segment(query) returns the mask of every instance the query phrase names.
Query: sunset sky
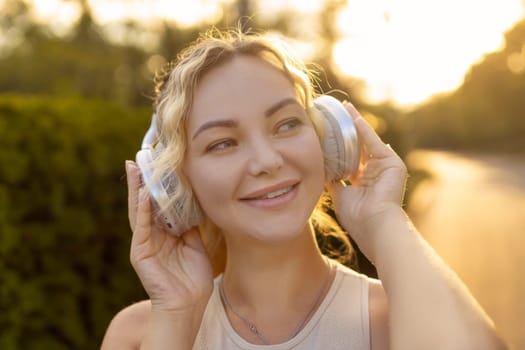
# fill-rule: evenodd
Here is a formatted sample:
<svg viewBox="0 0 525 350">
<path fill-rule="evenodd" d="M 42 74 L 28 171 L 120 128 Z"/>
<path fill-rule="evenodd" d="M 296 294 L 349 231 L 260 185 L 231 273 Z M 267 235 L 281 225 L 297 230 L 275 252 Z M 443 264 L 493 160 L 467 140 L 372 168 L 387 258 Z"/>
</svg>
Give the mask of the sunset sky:
<svg viewBox="0 0 525 350">
<path fill-rule="evenodd" d="M 340 14 L 336 21 L 341 37 L 334 50 L 334 59 L 341 73 L 362 79 L 366 82 L 366 98 L 373 102 L 391 100 L 400 105 L 411 105 L 422 101 L 434 94 L 451 90 L 461 84 L 464 75 L 470 65 L 480 60 L 484 54 L 501 48 L 503 43 L 503 33 L 525 14 L 522 0 L 374 0 L 349 0 L 347 6 Z M 153 25 L 158 18 L 168 18 L 184 25 L 190 25 L 202 20 L 214 21 L 221 13 L 221 4 L 233 0 L 207 0 L 193 1 L 169 0 L 89 0 L 97 21 L 103 25 L 126 18 L 133 18 Z M 39 20 L 48 23 L 58 31 L 65 30 L 78 16 L 78 10 L 73 2 L 66 2 L 59 0 L 33 0 Z M 322 5 L 322 0 L 261 0 L 256 11 L 262 15 L 268 15 L 287 6 L 304 14 L 305 21 L 309 21 Z"/>
</svg>

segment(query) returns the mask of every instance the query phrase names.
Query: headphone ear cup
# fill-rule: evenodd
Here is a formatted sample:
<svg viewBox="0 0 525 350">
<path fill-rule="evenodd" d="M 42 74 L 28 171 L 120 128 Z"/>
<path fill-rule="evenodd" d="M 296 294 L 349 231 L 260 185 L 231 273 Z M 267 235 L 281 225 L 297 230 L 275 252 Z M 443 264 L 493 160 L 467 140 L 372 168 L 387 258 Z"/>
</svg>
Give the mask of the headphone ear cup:
<svg viewBox="0 0 525 350">
<path fill-rule="evenodd" d="M 153 177 L 154 167 L 153 169 L 154 155 L 154 149 L 143 149 L 138 151 L 136 157 L 136 162 L 141 171 L 143 183 L 148 191 L 157 212 L 169 199 L 167 189 L 163 186 L 162 181 L 155 181 Z M 172 218 L 163 215 L 158 218 L 170 232 L 175 226 L 175 222 Z"/>
<path fill-rule="evenodd" d="M 325 173 L 327 181 L 333 181 L 345 179 L 354 176 L 357 172 L 359 166 L 360 154 L 360 146 L 357 132 L 352 118 L 341 103 L 336 99 L 330 96 L 324 95 L 317 98 L 314 102 L 314 107 L 323 115 L 326 122 L 326 130 L 323 143 L 323 148 L 325 163 Z"/>
<path fill-rule="evenodd" d="M 325 162 L 325 172 L 327 180 L 332 181 L 343 178 L 344 176 L 344 164 L 342 164 L 344 160 L 344 155 L 343 136 L 341 133 L 337 122 L 333 116 L 325 113 L 326 129 L 323 145 L 323 150 Z"/>
<path fill-rule="evenodd" d="M 162 145 L 158 144 L 154 149 L 143 149 L 139 151 L 136 156 L 136 162 L 141 171 L 144 185 L 149 192 L 154 204 L 156 213 L 155 218 L 159 224 L 171 234 L 179 236 L 192 227 L 198 225 L 201 221 L 200 209 L 196 208 L 191 214 L 189 218 L 184 218 L 180 215 L 184 210 L 181 203 L 176 203 L 163 212 L 158 209 L 167 207 L 170 198 L 179 184 L 179 180 L 176 176 L 172 176 L 158 179 L 153 177 L 154 168 L 153 165 L 157 155 L 161 151 Z"/>
</svg>

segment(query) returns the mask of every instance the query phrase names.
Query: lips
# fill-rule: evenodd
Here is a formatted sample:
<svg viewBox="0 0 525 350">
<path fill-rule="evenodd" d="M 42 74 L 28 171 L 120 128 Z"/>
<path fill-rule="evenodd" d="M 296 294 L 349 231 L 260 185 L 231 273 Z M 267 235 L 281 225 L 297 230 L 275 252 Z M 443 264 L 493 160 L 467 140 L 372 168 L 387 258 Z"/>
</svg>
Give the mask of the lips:
<svg viewBox="0 0 525 350">
<path fill-rule="evenodd" d="M 275 185 L 264 188 L 248 194 L 240 199 L 244 202 L 258 207 L 268 207 L 279 206 L 294 198 L 296 193 L 299 182 L 295 181 L 286 181 Z"/>
<path fill-rule="evenodd" d="M 286 194 L 293 190 L 299 183 L 295 180 L 288 180 L 282 182 L 250 193 L 242 197 L 241 200 L 257 200 L 272 199 Z"/>
<path fill-rule="evenodd" d="M 294 186 L 288 186 L 288 187 L 277 190 L 257 197 L 249 198 L 247 199 L 255 199 L 253 200 L 262 199 L 271 199 L 285 194 L 289 192 L 293 189 Z"/>
</svg>

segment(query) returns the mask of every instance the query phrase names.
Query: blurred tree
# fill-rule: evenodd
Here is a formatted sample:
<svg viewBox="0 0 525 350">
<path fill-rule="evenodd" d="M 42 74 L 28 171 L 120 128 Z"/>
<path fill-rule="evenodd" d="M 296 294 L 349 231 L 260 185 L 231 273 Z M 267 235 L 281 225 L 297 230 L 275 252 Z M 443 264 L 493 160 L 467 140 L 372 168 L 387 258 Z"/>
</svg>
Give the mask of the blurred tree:
<svg viewBox="0 0 525 350">
<path fill-rule="evenodd" d="M 96 349 L 110 319 L 124 305 L 143 298 L 145 295 L 129 264 L 128 256 L 130 235 L 127 220 L 124 160 L 133 158 L 148 121 L 144 116 L 150 114 L 144 109 L 131 109 L 98 100 L 1 96 L 0 101 L 0 161 L 7 165 L 0 168 L 0 308 L 0 348 L 5 350 L 26 349 Z"/>
<path fill-rule="evenodd" d="M 82 13 L 78 22 L 67 36 L 59 37 L 52 33 L 47 28 L 32 21 L 29 15 L 28 5 L 20 0 L 11 0 L 3 7 L 9 9 L 8 16 L 0 22 L 3 28 L 19 22 L 14 28 L 13 40 L 19 37 L 18 44 L 13 45 L 0 56 L 0 92 L 68 96 L 98 97 L 130 105 L 140 106 L 151 103 L 145 96 L 151 96 L 153 72 L 148 67 L 149 52 L 130 43 L 118 44 L 109 41 L 98 25 L 94 22 L 87 1 L 81 0 Z M 177 35 L 174 42 L 182 46 L 195 37 L 196 30 L 182 31 L 172 26 L 165 28 L 160 35 L 163 45 L 167 44 L 174 31 Z M 130 29 L 134 23 L 129 23 Z"/>
<path fill-rule="evenodd" d="M 183 29 L 163 21 L 159 42 L 158 49 L 156 50 L 157 54 L 161 55 L 162 59 L 156 67 L 151 72 L 158 70 L 168 61 L 175 59 L 177 54 L 191 42 L 197 39 L 202 29 L 197 26 Z"/>
<path fill-rule="evenodd" d="M 104 31 L 93 19 L 87 0 L 70 0 L 78 2 L 81 9 L 80 19 L 66 36 L 58 37 L 44 26 L 34 23 L 30 16 L 30 5 L 22 0 L 7 0 L 2 9 L 8 14 L 0 23 L 5 28 L 12 28 L 13 45 L 0 56 L 0 92 L 9 92 L 54 95 L 96 97 L 114 100 L 131 105 L 142 105 L 149 102 L 145 96 L 151 96 L 153 71 L 159 68 L 161 63 L 170 60 L 204 29 L 202 24 L 183 29 L 172 22 L 164 21 L 157 35 L 156 56 L 152 60 L 152 54 L 131 41 L 117 44 L 109 40 Z M 315 40 L 317 54 L 312 60 L 324 68 L 319 81 L 322 92 L 337 89 L 348 91 L 350 81 L 354 90 L 360 87 L 347 77 L 343 79 L 334 72 L 332 59 L 332 49 L 338 38 L 338 31 L 335 26 L 337 13 L 346 5 L 346 0 L 325 0 L 321 11 L 312 22 L 318 23 L 317 35 L 306 31 L 294 20 L 295 12 L 285 9 L 263 20 L 255 11 L 257 2 L 253 0 L 237 0 L 223 3 L 223 16 L 216 25 L 220 28 L 240 27 L 247 29 L 276 31 L 300 40 Z M 130 34 L 126 37 L 133 38 L 135 32 L 149 30 L 135 22 L 129 21 L 121 30 Z M 357 93 L 351 99 L 360 105 Z"/>
<path fill-rule="evenodd" d="M 34 28 L 33 22 L 30 16 L 30 9 L 27 3 L 21 0 L 5 0 L 2 7 L 0 7 L 0 12 L 3 14 L 0 17 L 0 31 L 3 37 L 4 45 L 0 56 L 4 56 L 9 50 L 21 43 L 24 36 Z"/>
<path fill-rule="evenodd" d="M 505 45 L 503 49 L 486 55 L 481 62 L 471 67 L 459 89 L 452 93 L 439 96 L 409 114 L 412 130 L 417 137 L 417 145 L 421 147 L 441 147 L 463 149 L 513 151 L 523 151 L 525 147 L 525 101 L 523 97 L 525 93 L 525 17 L 505 34 Z"/>
</svg>

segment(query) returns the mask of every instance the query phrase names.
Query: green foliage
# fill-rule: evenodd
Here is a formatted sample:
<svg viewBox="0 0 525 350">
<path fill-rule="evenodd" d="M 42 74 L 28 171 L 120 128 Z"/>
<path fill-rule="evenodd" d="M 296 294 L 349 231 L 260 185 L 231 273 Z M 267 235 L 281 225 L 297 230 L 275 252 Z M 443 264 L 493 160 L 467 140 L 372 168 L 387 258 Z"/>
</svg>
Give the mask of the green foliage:
<svg viewBox="0 0 525 350">
<path fill-rule="evenodd" d="M 106 102 L 91 100 L 9 96 L 0 96 L 0 234 L 0 349 L 92 349 L 97 348 L 110 319 L 122 307 L 145 296 L 128 262 L 130 233 L 127 221 L 127 207 L 124 160 L 133 158 L 149 122 L 149 109 L 134 110 Z"/>
<path fill-rule="evenodd" d="M 430 147 L 444 147 L 458 149 L 509 151 L 523 151 L 525 144 L 525 102 L 524 98 L 525 94 L 525 18 L 514 26 L 505 36 L 505 49 L 489 54 L 478 64 L 472 67 L 466 76 L 463 85 L 454 93 L 436 98 L 408 115 L 409 127 L 417 139 L 417 146 Z"/>
<path fill-rule="evenodd" d="M 145 53 L 128 46 L 112 46 L 100 39 L 83 40 L 79 38 L 70 41 L 52 37 L 48 37 L 35 31 L 22 45 L 11 52 L 0 60 L 0 92 L 40 94 L 49 94 L 67 96 L 82 96 L 92 98 L 105 98 L 129 104 L 136 105 L 144 102 L 144 93 L 151 91 L 151 78 L 153 74 L 146 70 L 145 65 L 147 57 Z"/>
<path fill-rule="evenodd" d="M 0 18 L 0 32 L 5 31 L 7 40 L 19 43 L 5 50 L 0 49 L 0 93 L 37 94 L 72 97 L 100 98 L 134 106 L 143 106 L 153 91 L 153 76 L 165 60 L 172 60 L 179 50 L 197 37 L 199 31 L 199 27 L 182 29 L 173 24 L 161 26 L 157 38 L 160 45 L 155 54 L 162 55 L 163 59 L 151 60 L 152 54 L 129 39 L 146 30 L 137 23 L 129 22 L 124 28 L 120 28 L 128 39 L 118 44 L 110 41 L 104 34 L 104 28 L 96 24 L 91 16 L 89 8 L 85 8 L 80 20 L 70 32 L 63 36 L 54 35 L 46 26 L 34 22 L 30 16 L 28 4 L 20 0 L 9 0 L 3 7 L 0 2 L 0 12 L 5 12 L 6 16 Z M 19 35 L 14 35 L 8 36 L 13 32 Z"/>
</svg>

